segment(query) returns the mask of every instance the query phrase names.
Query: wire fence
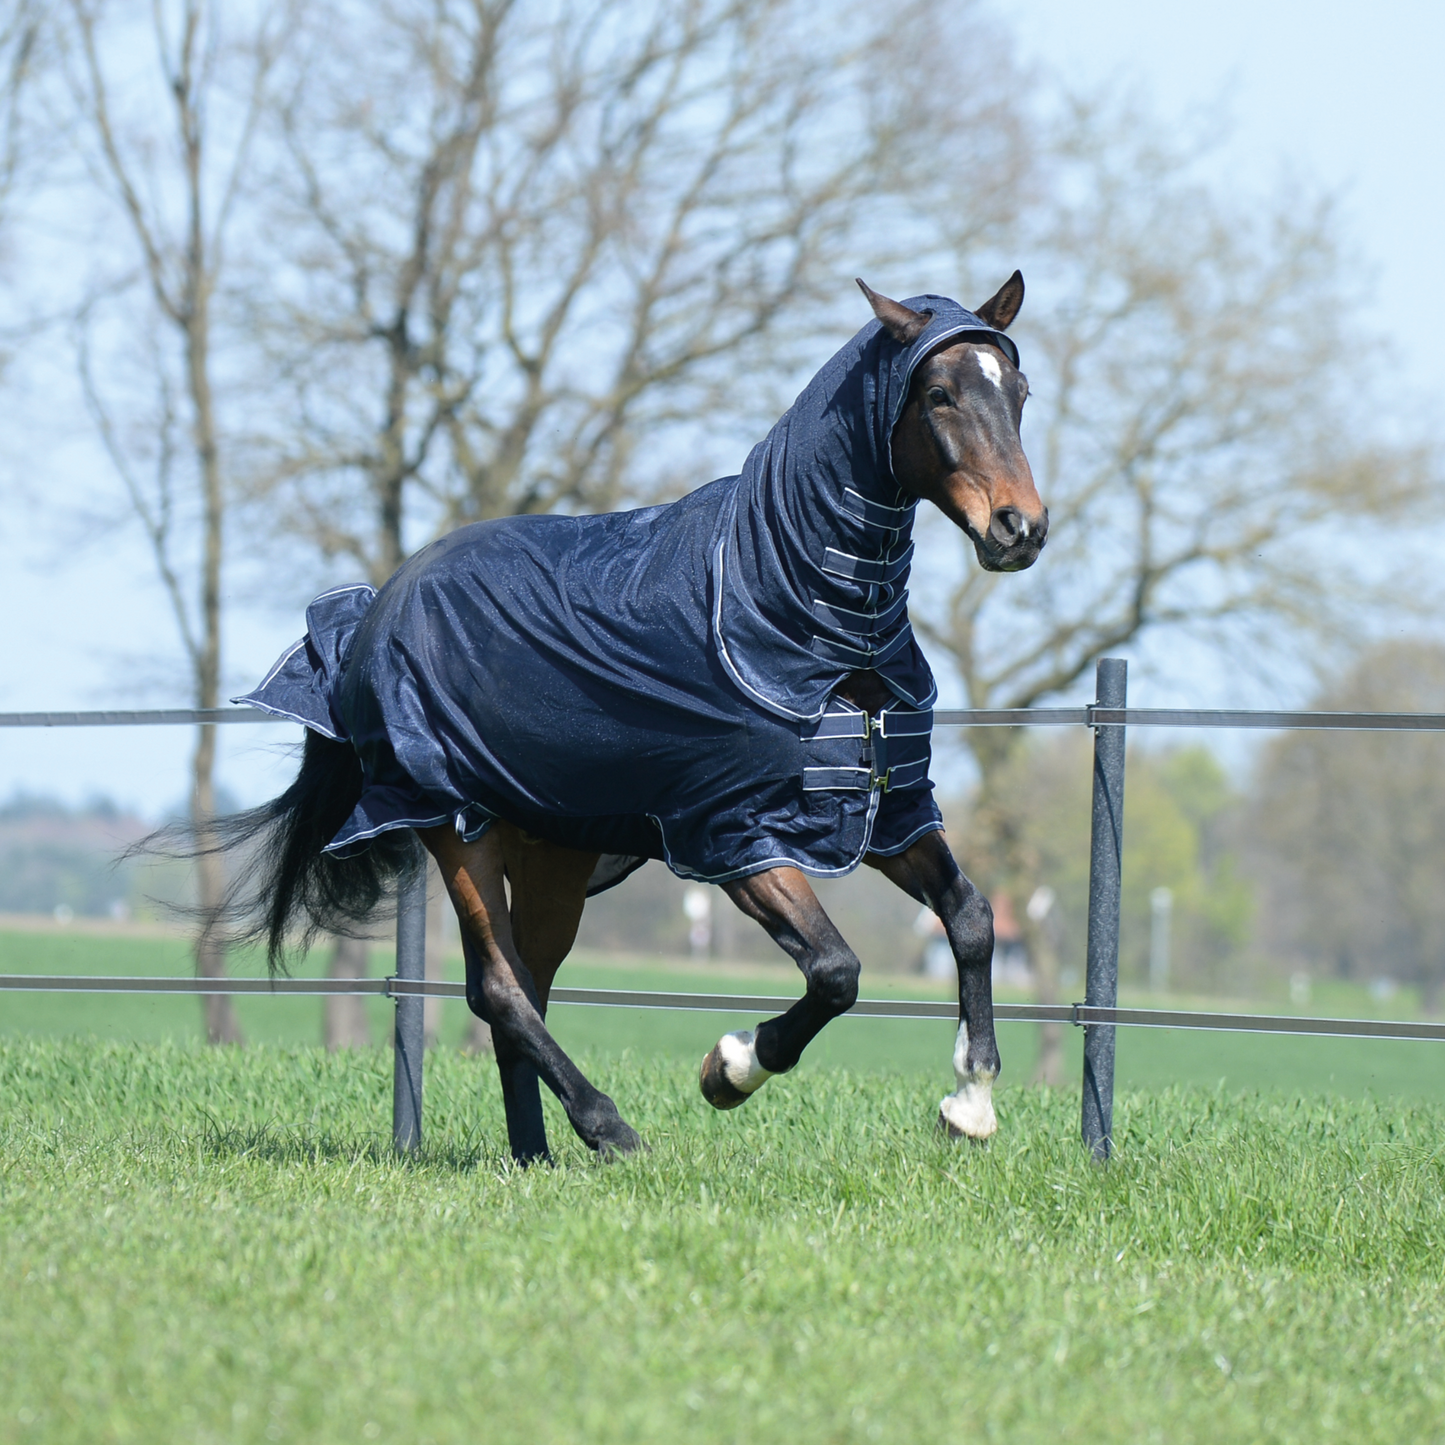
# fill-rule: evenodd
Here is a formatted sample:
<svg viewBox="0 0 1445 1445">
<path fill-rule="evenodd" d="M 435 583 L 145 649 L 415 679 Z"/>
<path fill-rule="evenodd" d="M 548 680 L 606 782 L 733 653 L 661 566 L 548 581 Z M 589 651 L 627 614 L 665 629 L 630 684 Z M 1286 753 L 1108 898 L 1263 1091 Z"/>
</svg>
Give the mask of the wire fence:
<svg viewBox="0 0 1445 1445">
<path fill-rule="evenodd" d="M 1069 1024 L 1086 1029 L 1081 1134 L 1097 1158 L 1106 1160 L 1111 1149 L 1115 1028 L 1123 1026 L 1295 1035 L 1445 1042 L 1445 1023 L 1263 1015 L 1118 1007 L 1119 910 L 1122 873 L 1124 732 L 1129 727 L 1445 732 L 1445 714 L 1150 708 L 1127 707 L 1125 663 L 1119 659 L 1100 659 L 1095 702 L 1079 707 L 935 710 L 934 725 L 973 727 L 1026 726 L 1083 726 L 1095 733 L 1094 786 L 1085 1000 L 1072 1004 L 994 1004 L 994 1017 L 1001 1021 Z M 380 979 L 229 979 L 40 975 L 0 975 L 0 991 L 134 993 L 159 995 L 382 996 L 396 1004 L 393 1137 L 398 1150 L 415 1149 L 421 1142 L 423 1078 L 423 1002 L 428 998 L 466 998 L 465 984 L 425 979 L 425 877 L 419 869 L 398 897 L 396 975 Z M 228 708 L 0 712 L 0 728 L 120 727 L 292 722 L 257 709 Z M 741 1013 L 781 1013 L 797 1001 L 787 996 L 605 990 L 553 987 L 550 1002 L 567 1005 Z M 918 999 L 859 999 L 851 1016 L 958 1022 L 956 1003 Z"/>
<path fill-rule="evenodd" d="M 1144 726 L 1274 730 L 1445 731 L 1445 714 L 1404 713 L 1104 707 L 1096 703 L 1074 707 L 991 709 L 939 709 L 934 711 L 934 725 L 983 726 Z M 291 720 L 255 708 L 227 707 L 208 709 L 170 709 L 0 712 L 0 728 L 47 728 L 261 723 L 298 725 Z"/>
<path fill-rule="evenodd" d="M 1146 1008 L 1095 1007 L 1084 1004 L 994 1003 L 992 1012 L 997 1021 L 1160 1028 L 1334 1037 L 1377 1038 L 1445 1042 L 1445 1023 L 1207 1012 Z M 465 983 L 431 979 L 405 980 L 394 975 L 372 979 L 208 979 L 204 978 L 53 975 L 0 975 L 0 991 L 38 992 L 129 993 L 152 995 L 314 997 L 363 996 L 397 999 L 466 999 Z M 553 1005 L 725 1013 L 781 1013 L 797 1001 L 792 996 L 594 989 L 554 986 L 548 1000 Z M 905 999 L 857 999 L 848 1017 L 957 1022 L 957 1005 L 949 1000 Z"/>
</svg>

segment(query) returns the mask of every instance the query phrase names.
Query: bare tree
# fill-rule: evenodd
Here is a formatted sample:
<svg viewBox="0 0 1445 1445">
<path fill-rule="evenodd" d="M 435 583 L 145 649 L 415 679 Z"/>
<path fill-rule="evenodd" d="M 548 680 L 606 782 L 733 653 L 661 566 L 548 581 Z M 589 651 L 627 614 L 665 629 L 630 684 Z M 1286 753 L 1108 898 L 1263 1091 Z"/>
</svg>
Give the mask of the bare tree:
<svg viewBox="0 0 1445 1445">
<path fill-rule="evenodd" d="M 778 381 L 839 326 L 838 302 L 859 261 L 911 249 L 943 149 L 952 172 L 964 172 L 979 231 L 990 235 L 1008 215 L 1027 151 L 1010 94 L 1008 53 L 970 7 L 914 3 L 879 20 L 846 6 L 825 26 L 794 0 L 562 0 L 524 7 L 509 0 L 443 0 L 376 7 L 339 2 L 315 8 L 280 125 L 289 165 L 276 179 L 289 198 L 272 227 L 287 243 L 287 263 L 261 320 L 274 345 L 279 377 L 273 471 L 285 528 L 383 581 L 416 543 L 461 523 L 519 512 L 601 509 L 708 481 L 721 440 L 734 463 L 754 422 L 771 422 Z"/>
<path fill-rule="evenodd" d="M 21 165 L 24 101 L 33 79 L 41 49 L 43 14 L 35 0 L 13 0 L 7 12 L 0 15 L 0 228 L 7 218 L 8 202 Z"/>
<path fill-rule="evenodd" d="M 856 312 L 837 328 L 836 304 L 862 254 L 898 254 L 921 219 L 917 199 L 940 189 L 932 162 L 942 143 L 967 172 L 978 232 L 990 236 L 1007 216 L 1028 155 L 1011 93 L 1007 46 L 978 19 L 976 7 L 912 0 L 883 24 L 844 6 L 824 30 L 801 0 L 557 0 L 523 7 L 512 0 L 399 0 L 382 8 L 349 0 L 321 0 L 308 7 L 291 51 L 288 97 L 275 116 L 270 236 L 252 320 L 269 345 L 277 384 L 255 440 L 272 458 L 267 494 L 279 530 L 381 584 L 415 546 L 459 524 L 520 512 L 603 509 L 710 480 L 719 437 L 735 459 L 747 424 L 770 424 L 779 380 L 829 329 L 855 329 Z M 486 1045 L 486 1026 L 474 1023 L 470 1046 Z"/>
<path fill-rule="evenodd" d="M 1052 519 L 1049 546 L 1033 572 L 1008 577 L 950 563 L 940 570 L 957 581 L 921 598 L 919 626 L 951 663 L 971 707 L 1026 707 L 1076 684 L 1102 653 L 1165 634 L 1280 662 L 1284 648 L 1352 634 L 1375 595 L 1339 540 L 1342 531 L 1362 545 L 1375 527 L 1418 519 L 1434 507 L 1436 468 L 1427 447 L 1391 442 L 1390 421 L 1366 380 L 1381 352 L 1373 345 L 1340 256 L 1331 207 L 1286 190 L 1264 205 L 1245 206 L 1201 178 L 1194 154 L 1154 139 L 1160 129 L 1138 114 L 1119 118 L 1078 107 L 1043 164 L 1044 182 L 1023 219 L 1018 256 L 1037 287 L 1018 329 L 1032 386 L 1024 438 Z M 983 776 L 970 851 L 974 866 L 1022 905 L 1040 880 L 1011 797 L 1016 732 L 980 729 L 968 740 Z M 1059 1034 L 1051 1030 L 1041 1072 L 1056 1077 Z M 1044 977 L 1040 994 L 1052 1002 L 1057 981 Z"/>
<path fill-rule="evenodd" d="M 37 154 L 46 148 L 39 143 L 37 127 L 29 124 L 33 99 L 52 55 L 45 12 L 36 0 L 13 0 L 7 9 L 0 9 L 0 285 L 13 282 L 20 269 L 15 263 L 14 224 L 27 173 L 43 169 Z M 33 323 L 13 314 L 8 304 L 0 326 L 0 380 L 6 375 L 14 350 L 33 333 Z"/>
<path fill-rule="evenodd" d="M 153 6 L 149 33 L 87 0 L 70 0 L 66 76 L 90 177 L 110 209 L 127 263 L 98 277 L 76 319 L 80 377 L 92 418 L 151 549 L 185 656 L 195 707 L 212 708 L 219 704 L 222 672 L 222 589 L 228 509 L 235 485 L 217 393 L 224 349 L 217 300 L 272 67 L 284 28 L 277 12 L 267 12 L 245 36 L 231 37 L 211 0 L 185 0 Z M 204 916 L 217 910 L 226 886 L 219 857 L 207 848 L 215 815 L 215 726 L 200 726 L 192 762 L 190 813 L 198 850 L 198 900 Z M 207 1035 L 212 1042 L 239 1042 L 242 1036 L 229 997 L 204 1000 Z M 218 978 L 225 974 L 225 940 L 207 923 L 194 945 L 198 975 Z M 107 64 L 153 46 L 149 68 L 117 85 Z"/>
</svg>

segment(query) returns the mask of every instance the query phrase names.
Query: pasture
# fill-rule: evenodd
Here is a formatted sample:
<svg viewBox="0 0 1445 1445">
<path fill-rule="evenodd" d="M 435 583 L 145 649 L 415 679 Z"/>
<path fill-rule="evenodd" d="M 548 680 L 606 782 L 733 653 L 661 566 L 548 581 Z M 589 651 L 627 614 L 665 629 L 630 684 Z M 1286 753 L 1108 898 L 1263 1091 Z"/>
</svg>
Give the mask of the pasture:
<svg viewBox="0 0 1445 1445">
<path fill-rule="evenodd" d="M 391 1054 L 383 1047 L 330 1056 L 317 1047 L 317 1001 L 242 999 L 250 1049 L 201 1048 L 194 999 L 9 994 L 0 1017 L 0 1441 L 541 1441 L 1192 1440 L 1445 1439 L 1445 1050 L 1435 1045 L 1119 1031 L 1118 1157 L 1100 1171 L 1078 1146 L 1078 1092 L 1025 1088 L 1036 1030 L 1004 1024 L 1000 1136 L 984 1149 L 947 1146 L 929 1124 L 949 1076 L 945 1025 L 841 1019 L 796 1071 L 732 1114 L 714 1114 L 697 1095 L 695 1065 L 728 1016 L 559 1007 L 556 1032 L 651 1143 L 647 1156 L 599 1167 L 547 1099 L 557 1169 L 512 1169 L 493 1066 L 458 1049 L 463 1014 L 449 1004 L 440 1047 L 428 1055 L 425 1149 L 406 1162 L 389 1155 Z M 180 939 L 31 930 L 0 932 L 0 972 L 183 973 L 189 960 Z M 795 975 L 584 957 L 563 978 L 585 986 L 796 992 Z M 1414 1014 L 1413 1000 L 1317 995 L 1317 1011 Z M 931 988 L 920 979 L 865 973 L 865 995 Z M 389 1004 L 376 1002 L 373 1033 L 383 1040 Z"/>
<path fill-rule="evenodd" d="M 950 1148 L 928 1126 L 942 1084 L 937 1071 L 855 1071 L 809 1063 L 734 1113 L 715 1115 L 697 1096 L 693 1062 L 593 1050 L 583 1061 L 650 1141 L 651 1153 L 615 1166 L 595 1165 L 548 1102 L 559 1167 L 519 1173 L 510 1166 L 491 1062 L 445 1046 L 429 1057 L 426 1149 L 407 1162 L 388 1155 L 390 1055 L 382 1048 L 332 1056 L 310 1045 L 236 1050 L 9 1035 L 0 1052 L 0 1441 L 465 1441 L 1270 1440 L 1445 1438 L 1445 1108 L 1438 1104 L 1181 1088 L 1121 1094 L 1118 1156 L 1106 1171 L 1090 1165 L 1077 1142 L 1077 1094 L 1013 1087 L 1000 1092 L 1001 1136 L 988 1148 Z"/>
</svg>

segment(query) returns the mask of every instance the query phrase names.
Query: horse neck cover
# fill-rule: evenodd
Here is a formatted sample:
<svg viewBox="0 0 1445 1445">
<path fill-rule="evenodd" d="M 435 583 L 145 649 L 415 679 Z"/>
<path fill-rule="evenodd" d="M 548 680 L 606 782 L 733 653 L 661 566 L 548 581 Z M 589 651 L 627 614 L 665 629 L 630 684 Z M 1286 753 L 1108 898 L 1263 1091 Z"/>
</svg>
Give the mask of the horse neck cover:
<svg viewBox="0 0 1445 1445">
<path fill-rule="evenodd" d="M 330 848 L 350 853 L 386 829 L 453 821 L 465 837 L 479 836 L 498 816 L 564 844 L 617 856 L 610 883 L 648 856 L 665 858 L 675 872 L 716 881 L 788 862 L 820 875 L 849 871 L 866 851 L 895 852 L 940 823 L 926 771 L 935 682 L 908 623 L 907 594 L 914 504 L 893 478 L 889 444 L 918 362 L 947 339 L 987 339 L 1014 355 L 1013 344 L 951 299 L 923 294 L 904 303 L 932 315 L 926 330 L 904 349 L 873 320 L 837 352 L 748 457 L 740 475 L 710 483 L 671 505 L 586 517 L 514 517 L 455 530 L 408 560 L 378 594 L 365 584 L 324 593 L 307 610 L 307 633 L 243 701 L 355 746 L 366 779 L 361 802 Z M 848 673 L 872 667 L 891 689 L 889 769 L 858 710 L 831 695 Z"/>
</svg>

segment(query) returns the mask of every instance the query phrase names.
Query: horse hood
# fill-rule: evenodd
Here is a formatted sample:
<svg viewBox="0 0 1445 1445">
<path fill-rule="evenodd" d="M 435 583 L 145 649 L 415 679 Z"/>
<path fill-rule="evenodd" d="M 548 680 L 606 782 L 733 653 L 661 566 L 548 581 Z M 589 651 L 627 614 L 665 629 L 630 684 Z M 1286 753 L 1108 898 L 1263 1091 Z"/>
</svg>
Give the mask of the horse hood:
<svg viewBox="0 0 1445 1445">
<path fill-rule="evenodd" d="M 942 343 L 964 337 L 992 342 L 1016 359 L 1013 341 L 949 298 L 927 293 L 904 302 L 911 309 L 932 314 L 928 326 L 908 348 L 893 340 L 876 320 L 864 327 L 827 362 L 770 432 L 749 454 L 719 528 L 711 559 L 713 631 L 721 662 L 735 683 L 758 704 L 786 719 L 817 719 L 843 675 L 874 668 L 897 697 L 918 708 L 931 707 L 936 695 L 935 679 L 913 636 L 906 609 L 916 500 L 901 491 L 893 475 L 890 443 L 918 363 Z"/>
</svg>

